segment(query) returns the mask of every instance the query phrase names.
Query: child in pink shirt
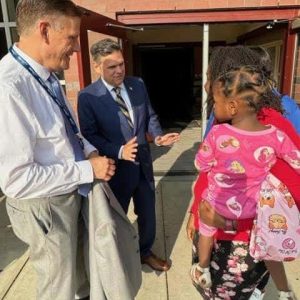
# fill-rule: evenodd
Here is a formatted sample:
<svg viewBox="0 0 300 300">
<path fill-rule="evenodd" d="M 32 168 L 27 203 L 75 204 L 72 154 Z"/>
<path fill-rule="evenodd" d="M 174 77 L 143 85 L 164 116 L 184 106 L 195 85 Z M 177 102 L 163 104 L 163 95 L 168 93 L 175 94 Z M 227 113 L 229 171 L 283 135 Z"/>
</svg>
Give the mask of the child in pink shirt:
<svg viewBox="0 0 300 300">
<path fill-rule="evenodd" d="M 257 119 L 257 113 L 260 108 L 260 100 L 268 93 L 272 93 L 272 87 L 262 71 L 250 66 L 244 66 L 229 71 L 222 75 L 213 83 L 214 111 L 215 116 L 219 123 L 230 121 L 231 125 L 226 123 L 214 126 L 202 144 L 196 156 L 195 165 L 201 171 L 208 172 L 208 187 L 203 193 L 202 198 L 208 201 L 213 205 L 217 212 L 227 219 L 245 219 L 255 217 L 262 184 L 269 175 L 269 171 L 276 161 L 276 157 L 282 158 L 300 173 L 300 153 L 287 135 L 273 126 L 264 126 Z M 199 252 L 199 263 L 193 270 L 192 274 L 198 273 L 197 281 L 203 288 L 210 287 L 211 281 L 209 270 L 210 258 L 216 228 L 200 223 Z M 284 269 L 281 262 L 267 261 L 267 266 L 270 271 L 274 281 L 279 284 L 280 274 Z M 288 286 L 282 288 L 282 292 L 288 292 Z M 291 294 L 286 293 L 287 299 L 292 299 Z"/>
</svg>

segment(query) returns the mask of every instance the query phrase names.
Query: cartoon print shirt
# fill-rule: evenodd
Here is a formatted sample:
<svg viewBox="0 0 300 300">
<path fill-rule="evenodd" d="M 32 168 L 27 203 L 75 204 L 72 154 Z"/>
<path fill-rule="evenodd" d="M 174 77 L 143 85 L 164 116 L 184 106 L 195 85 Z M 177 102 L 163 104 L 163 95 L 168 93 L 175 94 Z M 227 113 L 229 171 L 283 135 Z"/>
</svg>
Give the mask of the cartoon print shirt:
<svg viewBox="0 0 300 300">
<path fill-rule="evenodd" d="M 208 188 L 202 193 L 202 198 L 210 202 L 219 214 L 229 219 L 237 219 L 254 218 L 256 211 L 256 206 L 260 188 L 262 183 L 268 174 L 270 169 L 276 161 L 277 157 L 284 159 L 293 168 L 300 174 L 300 152 L 286 134 L 273 126 L 261 131 L 247 131 L 236 128 L 228 124 L 220 124 L 213 127 L 206 138 L 201 145 L 195 159 L 195 165 L 201 171 L 208 172 Z M 200 233 L 207 236 L 212 236 L 217 230 L 202 223 L 200 225 Z M 267 200 L 268 191 L 264 191 Z"/>
</svg>

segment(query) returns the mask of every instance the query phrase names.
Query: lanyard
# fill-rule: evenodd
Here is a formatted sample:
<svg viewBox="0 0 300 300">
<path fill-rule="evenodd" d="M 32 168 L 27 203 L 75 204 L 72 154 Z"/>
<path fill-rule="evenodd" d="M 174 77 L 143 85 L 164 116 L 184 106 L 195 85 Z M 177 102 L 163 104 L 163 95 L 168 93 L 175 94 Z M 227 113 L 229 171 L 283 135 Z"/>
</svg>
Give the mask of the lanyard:
<svg viewBox="0 0 300 300">
<path fill-rule="evenodd" d="M 14 58 L 26 69 L 31 73 L 31 74 L 38 82 L 48 94 L 54 102 L 58 105 L 65 116 L 69 122 L 72 128 L 73 132 L 78 136 L 79 132 L 76 124 L 68 108 L 64 105 L 61 102 L 53 92 L 45 83 L 44 81 L 28 63 L 17 53 L 13 47 L 10 47 L 9 51 Z"/>
</svg>

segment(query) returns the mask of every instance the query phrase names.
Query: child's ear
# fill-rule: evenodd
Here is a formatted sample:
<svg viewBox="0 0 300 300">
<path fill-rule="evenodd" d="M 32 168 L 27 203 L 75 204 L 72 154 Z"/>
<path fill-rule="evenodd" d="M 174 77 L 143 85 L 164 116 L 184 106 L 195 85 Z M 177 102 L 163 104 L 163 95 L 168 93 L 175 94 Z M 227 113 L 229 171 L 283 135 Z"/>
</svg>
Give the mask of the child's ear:
<svg viewBox="0 0 300 300">
<path fill-rule="evenodd" d="M 230 100 L 229 99 L 227 107 L 228 111 L 232 117 L 233 116 L 236 115 L 238 111 L 238 101 L 234 99 Z"/>
</svg>

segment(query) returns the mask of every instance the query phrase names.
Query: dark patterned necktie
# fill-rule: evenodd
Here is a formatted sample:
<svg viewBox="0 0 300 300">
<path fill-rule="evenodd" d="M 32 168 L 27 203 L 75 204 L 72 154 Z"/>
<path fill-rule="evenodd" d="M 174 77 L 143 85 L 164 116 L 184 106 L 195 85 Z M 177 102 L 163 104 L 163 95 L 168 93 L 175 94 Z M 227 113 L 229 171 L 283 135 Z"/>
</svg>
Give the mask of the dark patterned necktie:
<svg viewBox="0 0 300 300">
<path fill-rule="evenodd" d="M 131 128 L 134 128 L 133 123 L 130 116 L 128 109 L 124 100 L 121 95 L 121 89 L 120 87 L 116 87 L 112 90 L 116 93 L 116 97 L 115 100 L 119 106 L 119 107 L 121 111 L 124 115 L 125 116 L 127 121 Z"/>
<path fill-rule="evenodd" d="M 61 89 L 59 82 L 53 74 L 52 73 L 48 79 L 51 85 L 52 89 L 52 90 L 57 98 L 57 99 L 63 107 L 64 108 L 60 108 L 64 121 L 68 138 L 73 149 L 74 154 L 75 158 L 75 161 L 81 161 L 86 159 L 83 150 L 83 146 L 82 142 L 79 137 L 74 131 L 71 125 L 69 120 L 63 110 L 65 110 L 69 111 L 69 110 L 66 105 L 65 102 Z M 78 193 L 86 198 L 91 188 L 91 184 L 83 184 L 78 186 Z"/>
</svg>

